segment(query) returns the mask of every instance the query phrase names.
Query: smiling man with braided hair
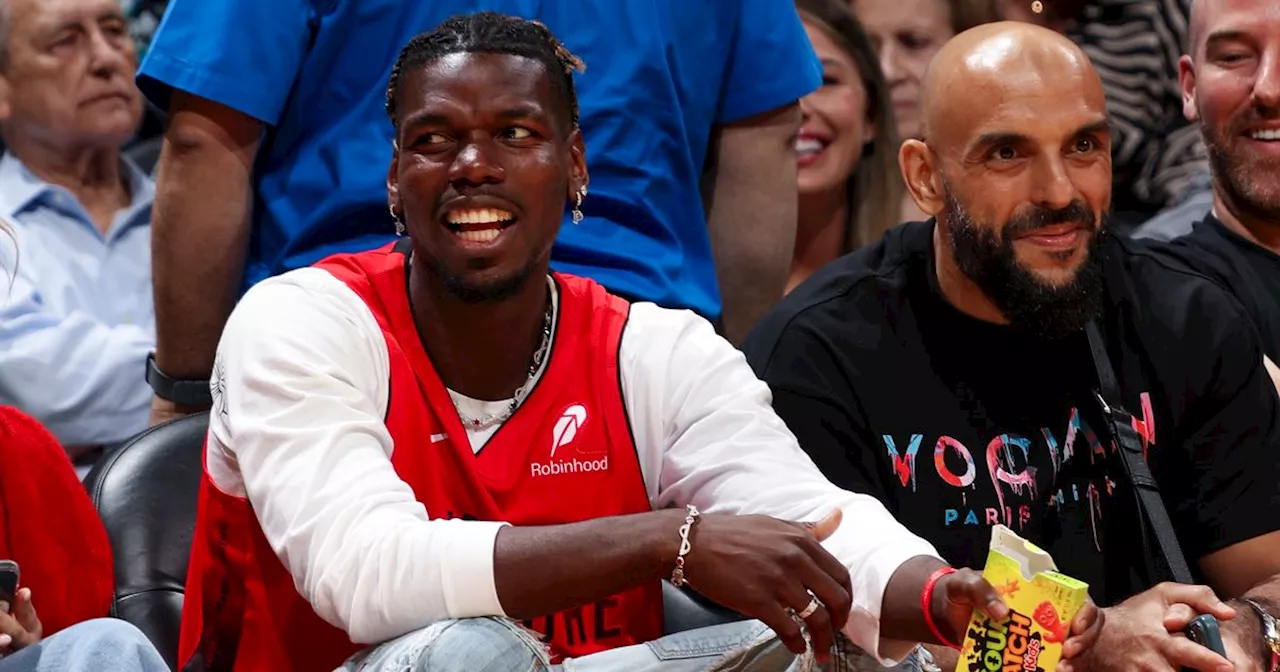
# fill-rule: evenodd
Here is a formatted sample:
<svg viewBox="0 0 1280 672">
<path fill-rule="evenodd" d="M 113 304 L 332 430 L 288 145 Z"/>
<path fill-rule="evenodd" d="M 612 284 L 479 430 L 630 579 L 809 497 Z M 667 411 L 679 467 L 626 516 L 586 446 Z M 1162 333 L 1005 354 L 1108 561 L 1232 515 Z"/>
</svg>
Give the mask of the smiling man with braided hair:
<svg viewBox="0 0 1280 672">
<path fill-rule="evenodd" d="M 392 139 L 381 94 L 399 50 L 411 37 L 476 6 L 543 23 L 592 66 L 582 77 L 581 128 L 592 150 L 593 181 L 577 226 L 564 226 L 553 249 L 554 268 L 598 281 L 616 295 L 691 310 L 712 321 L 735 343 L 784 293 L 794 244 L 797 201 L 794 144 L 800 121 L 798 101 L 821 86 L 821 69 L 791 0 L 492 0 L 482 3 L 459 0 L 172 0 L 140 71 L 139 86 L 154 105 L 170 112 L 158 169 L 152 265 L 156 296 L 156 353 L 147 366 L 153 389 L 152 423 L 210 408 L 207 386 L 218 339 L 237 297 L 257 282 L 337 253 L 368 250 L 393 240 L 396 224 L 386 211 L 382 178 L 367 166 L 386 162 Z M 497 23 L 484 23 L 455 38 L 518 46 L 529 36 Z"/>
<path fill-rule="evenodd" d="M 289 670 L 416 671 L 601 670 L 788 670 L 806 653 L 844 669 L 856 658 L 851 642 L 885 664 L 904 660 L 920 640 L 958 639 L 975 608 L 1000 616 L 1007 610 L 992 587 L 972 570 L 953 571 L 871 497 L 840 490 L 823 478 L 769 406 L 769 393 L 733 346 L 695 314 L 622 300 L 592 281 L 549 271 L 551 242 L 588 181 L 584 136 L 574 120 L 573 60 L 542 25 L 486 13 L 453 18 L 405 47 L 387 100 L 396 138 L 386 181 L 388 206 L 408 234 L 401 241 L 370 252 L 337 256 L 264 282 L 249 292 L 233 313 L 218 351 L 220 405 L 212 415 L 179 658 L 194 669 Z M 748 617 L 744 621 L 663 637 L 662 581 L 667 578 Z M 1073 624 L 1077 651 L 1097 633 L 1091 610 Z"/>
</svg>

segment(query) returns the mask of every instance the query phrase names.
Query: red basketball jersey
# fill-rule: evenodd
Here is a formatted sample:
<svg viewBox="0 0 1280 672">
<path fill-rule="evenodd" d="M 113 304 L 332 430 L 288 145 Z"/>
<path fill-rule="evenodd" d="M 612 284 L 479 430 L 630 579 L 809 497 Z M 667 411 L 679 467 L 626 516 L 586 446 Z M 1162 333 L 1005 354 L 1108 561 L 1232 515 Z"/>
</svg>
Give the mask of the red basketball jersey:
<svg viewBox="0 0 1280 672">
<path fill-rule="evenodd" d="M 367 303 L 385 336 L 390 361 L 390 392 L 386 423 L 394 442 L 391 463 L 432 517 L 507 521 L 514 525 L 551 525 L 649 511 L 650 506 L 623 402 L 618 368 L 619 344 L 630 306 L 592 281 L 556 274 L 553 278 L 560 291 L 557 321 L 545 371 L 526 399 L 478 452 L 473 451 L 450 396 L 426 355 L 414 323 L 406 291 L 407 246 L 388 246 L 373 252 L 332 257 L 317 264 L 352 288 Z M 330 671 L 360 648 L 341 631 L 321 620 L 294 588 L 293 580 L 267 543 L 247 500 L 221 492 L 210 479 L 206 467 L 186 595 L 179 661 L 204 669 Z M 661 584 L 654 583 L 525 624 L 544 635 L 557 659 L 653 640 L 661 635 Z M 529 567 L 529 580 L 536 580 L 538 567 Z"/>
</svg>

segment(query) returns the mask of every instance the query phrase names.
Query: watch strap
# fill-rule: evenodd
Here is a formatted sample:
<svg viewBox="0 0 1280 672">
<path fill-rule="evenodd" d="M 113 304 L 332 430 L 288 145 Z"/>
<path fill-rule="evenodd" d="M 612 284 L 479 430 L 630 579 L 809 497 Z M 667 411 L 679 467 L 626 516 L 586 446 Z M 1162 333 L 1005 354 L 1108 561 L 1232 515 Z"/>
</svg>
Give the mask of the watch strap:
<svg viewBox="0 0 1280 672">
<path fill-rule="evenodd" d="M 148 354 L 145 379 L 155 394 L 161 398 L 181 406 L 207 407 L 212 405 L 212 397 L 208 380 L 184 380 L 174 379 L 167 375 L 156 365 L 154 352 Z"/>
<path fill-rule="evenodd" d="M 1240 598 L 1255 611 L 1261 623 L 1263 646 L 1263 651 L 1265 664 L 1263 669 L 1269 672 L 1277 672 L 1280 668 L 1280 626 L 1272 615 L 1254 600 L 1247 598 Z"/>
</svg>

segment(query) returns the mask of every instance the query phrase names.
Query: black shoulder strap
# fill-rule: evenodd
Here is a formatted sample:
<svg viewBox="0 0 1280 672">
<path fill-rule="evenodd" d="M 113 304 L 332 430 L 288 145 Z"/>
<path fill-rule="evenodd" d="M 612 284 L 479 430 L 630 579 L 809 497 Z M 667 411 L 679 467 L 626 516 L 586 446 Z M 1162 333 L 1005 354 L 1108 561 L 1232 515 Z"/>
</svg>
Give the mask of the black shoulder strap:
<svg viewBox="0 0 1280 672">
<path fill-rule="evenodd" d="M 1135 491 L 1140 512 L 1145 519 L 1142 523 L 1142 540 L 1148 558 L 1161 558 L 1173 581 L 1189 584 L 1194 582 L 1161 496 L 1158 484 L 1152 474 L 1146 461 L 1142 439 L 1134 427 L 1132 416 L 1124 409 L 1117 379 L 1097 324 L 1091 320 L 1085 327 L 1101 390 L 1098 400 L 1118 447 L 1126 474 Z M 1155 539 L 1156 549 L 1151 548 L 1150 538 L 1145 529 L 1148 521 Z"/>
<path fill-rule="evenodd" d="M 1116 376 L 1105 347 L 1105 343 L 1095 321 L 1091 321 L 1086 324 L 1086 332 L 1100 387 L 1100 393 L 1105 406 L 1119 407 L 1118 401 L 1122 398 Z"/>
</svg>

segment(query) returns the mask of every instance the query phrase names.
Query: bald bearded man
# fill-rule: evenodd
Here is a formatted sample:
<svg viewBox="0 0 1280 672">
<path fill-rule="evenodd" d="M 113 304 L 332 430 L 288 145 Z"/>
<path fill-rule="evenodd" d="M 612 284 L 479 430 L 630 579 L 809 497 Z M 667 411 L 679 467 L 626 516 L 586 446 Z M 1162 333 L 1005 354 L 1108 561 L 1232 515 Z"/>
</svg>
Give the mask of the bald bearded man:
<svg viewBox="0 0 1280 672">
<path fill-rule="evenodd" d="M 1111 148 L 1103 91 L 1087 57 L 1057 33 L 1024 24 L 989 24 L 959 35 L 938 54 L 926 79 L 923 139 L 904 142 L 899 163 L 914 200 L 932 219 L 892 229 L 880 243 L 836 261 L 795 290 L 752 334 L 745 347 L 749 360 L 773 390 L 775 408 L 828 477 L 842 487 L 874 494 L 904 523 L 957 565 L 983 566 L 992 526 L 1002 524 L 1049 550 L 1062 571 L 1089 583 L 1091 595 L 1107 612 L 1102 635 L 1092 654 L 1057 669 L 1232 670 L 1226 660 L 1179 634 L 1198 612 L 1220 618 L 1229 656 L 1240 669 L 1276 669 L 1263 655 L 1262 622 L 1249 602 L 1218 600 L 1245 596 L 1274 614 L 1280 556 L 1280 400 L 1263 366 L 1262 348 L 1240 305 L 1218 286 L 1110 233 L 1105 223 L 1111 200 Z M 1135 455 L 1146 454 L 1185 556 L 1207 586 L 1169 584 L 1118 451 L 1114 434 L 1130 435 Z M 1113 431 L 1120 406 L 1135 413 L 1123 432 Z M 961 669 L 980 669 L 979 661 L 962 661 Z M 1115 388 L 1099 382 L 1112 370 Z"/>
</svg>

